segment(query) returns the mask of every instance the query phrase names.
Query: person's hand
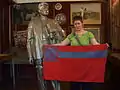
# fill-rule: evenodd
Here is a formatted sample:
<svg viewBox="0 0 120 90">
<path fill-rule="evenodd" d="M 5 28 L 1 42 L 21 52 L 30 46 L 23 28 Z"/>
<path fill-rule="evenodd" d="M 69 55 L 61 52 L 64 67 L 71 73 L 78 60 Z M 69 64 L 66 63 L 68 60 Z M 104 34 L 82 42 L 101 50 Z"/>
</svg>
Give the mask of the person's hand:
<svg viewBox="0 0 120 90">
<path fill-rule="evenodd" d="M 110 47 L 108 43 L 106 43 L 107 47 Z"/>
<path fill-rule="evenodd" d="M 29 58 L 29 63 L 32 64 L 33 64 L 33 58 Z"/>
</svg>

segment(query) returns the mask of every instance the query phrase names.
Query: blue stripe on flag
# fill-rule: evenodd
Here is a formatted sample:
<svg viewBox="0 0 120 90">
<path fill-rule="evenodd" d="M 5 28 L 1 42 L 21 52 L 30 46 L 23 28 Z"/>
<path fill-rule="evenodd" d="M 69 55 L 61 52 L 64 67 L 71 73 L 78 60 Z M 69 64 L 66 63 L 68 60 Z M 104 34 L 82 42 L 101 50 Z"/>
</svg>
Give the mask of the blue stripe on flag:
<svg viewBox="0 0 120 90">
<path fill-rule="evenodd" d="M 86 52 L 58 52 L 58 54 L 59 56 L 57 57 L 62 58 L 103 58 L 107 57 L 107 50 L 102 50 L 104 51 L 100 51 Z"/>
</svg>

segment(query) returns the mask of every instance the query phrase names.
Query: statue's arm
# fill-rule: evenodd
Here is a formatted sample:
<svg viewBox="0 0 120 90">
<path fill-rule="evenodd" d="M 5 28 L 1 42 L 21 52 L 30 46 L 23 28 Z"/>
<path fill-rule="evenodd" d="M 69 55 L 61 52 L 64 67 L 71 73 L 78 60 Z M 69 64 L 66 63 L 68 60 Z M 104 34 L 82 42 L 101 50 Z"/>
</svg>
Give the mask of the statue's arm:
<svg viewBox="0 0 120 90">
<path fill-rule="evenodd" d="M 57 29 L 57 33 L 58 31 L 57 36 L 57 37 L 62 39 L 63 40 L 66 36 L 65 32 L 58 23 L 56 23 Z"/>
<path fill-rule="evenodd" d="M 28 32 L 27 37 L 27 48 L 29 61 L 32 62 L 33 59 L 32 50 L 33 37 L 33 29 L 32 22 L 30 22 L 28 26 L 28 30 L 27 28 Z"/>
</svg>

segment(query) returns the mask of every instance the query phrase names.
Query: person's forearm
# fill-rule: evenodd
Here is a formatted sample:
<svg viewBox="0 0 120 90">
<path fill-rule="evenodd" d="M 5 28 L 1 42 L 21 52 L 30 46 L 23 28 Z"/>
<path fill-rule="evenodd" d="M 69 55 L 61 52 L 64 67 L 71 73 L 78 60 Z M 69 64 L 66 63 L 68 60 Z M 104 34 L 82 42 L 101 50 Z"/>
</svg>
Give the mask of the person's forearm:
<svg viewBox="0 0 120 90">
<path fill-rule="evenodd" d="M 99 45 L 101 44 L 97 42 L 92 45 Z"/>
<path fill-rule="evenodd" d="M 101 44 L 97 42 L 95 38 L 92 38 L 91 40 L 91 44 L 94 45 L 98 45 Z"/>
<path fill-rule="evenodd" d="M 61 43 L 56 43 L 58 44 L 53 44 L 51 45 L 60 46 L 65 46 Z"/>
</svg>

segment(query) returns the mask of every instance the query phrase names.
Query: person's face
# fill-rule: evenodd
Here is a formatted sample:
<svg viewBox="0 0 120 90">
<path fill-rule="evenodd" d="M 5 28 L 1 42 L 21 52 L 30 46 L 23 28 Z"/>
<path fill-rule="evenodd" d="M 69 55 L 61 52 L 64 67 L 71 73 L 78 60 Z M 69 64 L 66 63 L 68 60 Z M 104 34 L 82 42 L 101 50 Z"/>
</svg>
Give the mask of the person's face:
<svg viewBox="0 0 120 90">
<path fill-rule="evenodd" d="M 39 8 L 39 13 L 43 15 L 48 15 L 49 13 L 49 6 L 46 4 L 41 4 L 43 5 L 39 5 L 38 10 Z"/>
<path fill-rule="evenodd" d="M 83 24 L 80 20 L 76 20 L 73 22 L 75 29 L 75 31 L 79 31 L 83 29 Z"/>
</svg>

